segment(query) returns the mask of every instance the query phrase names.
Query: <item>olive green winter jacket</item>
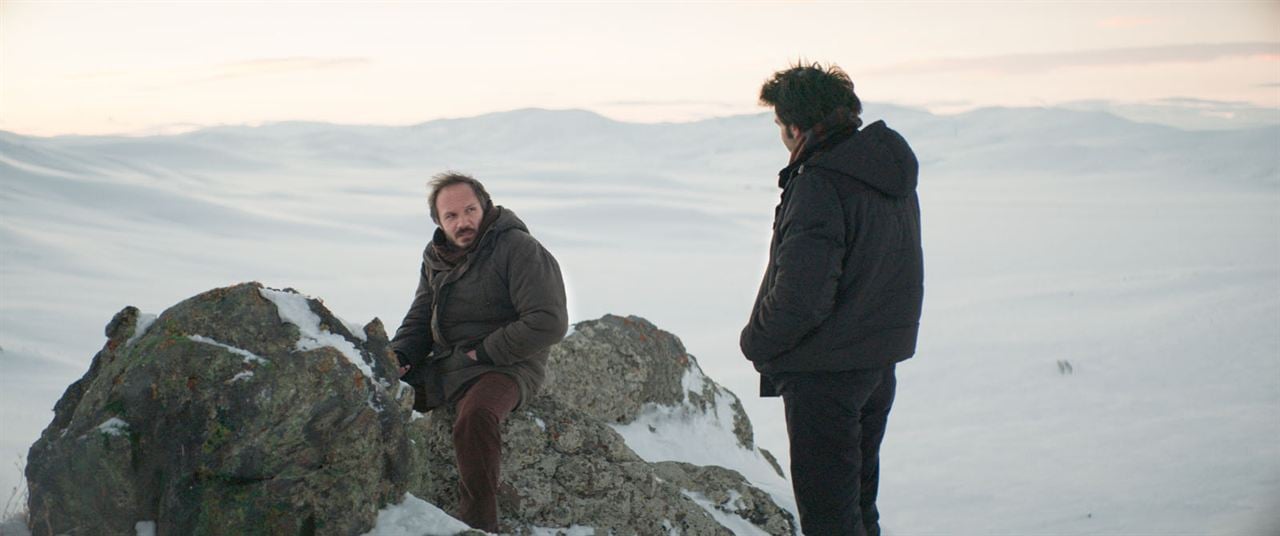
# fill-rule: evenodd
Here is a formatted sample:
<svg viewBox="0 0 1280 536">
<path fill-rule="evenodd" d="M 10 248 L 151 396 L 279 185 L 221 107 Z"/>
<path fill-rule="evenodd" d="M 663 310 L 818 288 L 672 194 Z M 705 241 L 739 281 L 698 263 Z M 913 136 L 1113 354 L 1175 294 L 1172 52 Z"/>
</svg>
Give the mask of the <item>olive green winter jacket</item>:
<svg viewBox="0 0 1280 536">
<path fill-rule="evenodd" d="M 425 248 L 416 295 L 390 346 L 404 364 L 413 365 L 404 379 L 419 391 L 415 406 L 421 412 L 458 400 L 469 384 L 483 373 L 494 371 L 512 376 L 520 387 L 520 405 L 535 395 L 543 384 L 550 346 L 560 341 L 567 331 L 566 296 L 560 268 L 554 257 L 531 235 L 522 221 L 510 210 L 495 205 L 498 214 L 466 257 L 452 265 L 439 257 L 430 244 Z M 446 239 L 442 230 L 437 229 L 432 242 L 442 244 Z M 478 359 L 472 360 L 465 353 L 474 349 Z"/>
</svg>

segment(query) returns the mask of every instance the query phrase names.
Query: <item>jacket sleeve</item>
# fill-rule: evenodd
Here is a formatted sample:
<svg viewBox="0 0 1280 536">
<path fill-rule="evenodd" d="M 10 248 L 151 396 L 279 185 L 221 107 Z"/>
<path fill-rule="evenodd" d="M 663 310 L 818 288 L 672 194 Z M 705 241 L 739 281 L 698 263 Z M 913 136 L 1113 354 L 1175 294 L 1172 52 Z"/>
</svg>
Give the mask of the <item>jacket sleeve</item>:
<svg viewBox="0 0 1280 536">
<path fill-rule="evenodd" d="M 837 191 L 827 180 L 815 175 L 794 177 L 791 191 L 779 215 L 778 244 L 771 261 L 773 265 L 773 278 L 764 281 L 749 321 L 740 338 L 740 346 L 745 356 L 752 361 L 769 361 L 797 345 L 834 311 L 836 292 L 842 272 L 846 233 L 844 213 Z"/>
<path fill-rule="evenodd" d="M 429 352 L 432 346 L 431 323 L 433 300 L 433 292 L 429 282 L 426 266 L 424 262 L 420 269 L 420 280 L 413 300 L 401 324 L 391 341 L 391 349 L 396 353 L 401 365 L 419 363 Z"/>
<path fill-rule="evenodd" d="M 509 254 L 505 256 L 505 266 L 500 266 L 507 276 L 510 299 L 518 315 L 517 319 L 488 335 L 482 342 L 482 353 L 498 365 L 509 365 L 533 356 L 561 340 L 567 331 L 568 318 L 564 285 L 558 262 L 538 242 L 526 233 L 515 232 L 510 247 Z"/>
</svg>

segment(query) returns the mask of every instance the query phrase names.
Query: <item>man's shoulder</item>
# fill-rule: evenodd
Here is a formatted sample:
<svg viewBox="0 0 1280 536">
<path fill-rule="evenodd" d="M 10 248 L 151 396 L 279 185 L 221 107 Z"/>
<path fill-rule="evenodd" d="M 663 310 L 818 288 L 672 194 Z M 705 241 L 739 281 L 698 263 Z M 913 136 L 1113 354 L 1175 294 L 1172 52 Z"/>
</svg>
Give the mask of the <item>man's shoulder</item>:
<svg viewBox="0 0 1280 536">
<path fill-rule="evenodd" d="M 518 228 L 512 228 L 504 231 L 496 237 L 495 244 L 495 249 L 505 254 L 512 254 L 518 258 L 529 254 L 540 253 L 549 254 L 544 246 L 526 230 Z"/>
<path fill-rule="evenodd" d="M 845 179 L 837 172 L 817 165 L 806 163 L 799 166 L 785 188 L 786 197 L 791 199 L 804 198 L 806 203 L 818 199 L 827 198 L 837 194 L 839 189 L 837 185 Z"/>
<path fill-rule="evenodd" d="M 514 228 L 503 229 L 496 238 L 495 242 L 502 247 L 517 247 L 529 244 L 538 244 L 538 242 L 526 229 Z"/>
<path fill-rule="evenodd" d="M 822 181 L 828 181 L 832 180 L 834 173 L 832 170 L 825 168 L 820 164 L 816 164 L 811 161 L 803 163 L 797 167 L 793 176 L 788 185 L 790 187 L 794 187 L 805 182 Z"/>
</svg>

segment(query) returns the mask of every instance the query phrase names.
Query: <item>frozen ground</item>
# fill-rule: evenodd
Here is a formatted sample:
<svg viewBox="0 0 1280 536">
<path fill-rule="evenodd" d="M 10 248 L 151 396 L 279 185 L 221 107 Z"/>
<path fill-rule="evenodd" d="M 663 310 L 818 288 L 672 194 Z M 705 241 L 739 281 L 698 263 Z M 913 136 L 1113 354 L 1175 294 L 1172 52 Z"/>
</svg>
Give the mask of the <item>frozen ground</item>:
<svg viewBox="0 0 1280 536">
<path fill-rule="evenodd" d="M 1102 113 L 1051 109 L 988 109 L 949 117 L 872 104 L 867 114 L 901 130 L 921 154 L 927 286 L 919 355 L 899 367 L 899 392 L 884 449 L 881 506 L 891 536 L 989 534 L 1274 534 L 1280 526 L 1280 283 L 1280 128 L 1195 132 L 1135 123 Z M 152 313 L 206 289 L 253 279 L 319 296 L 340 316 L 361 323 L 378 315 L 394 330 L 413 292 L 421 249 L 432 227 L 426 215 L 424 184 L 431 174 L 453 167 L 484 179 L 497 203 L 513 208 L 562 262 L 575 321 L 611 313 L 639 315 L 680 336 L 710 377 L 739 394 L 754 423 L 758 443 L 788 463 L 780 401 L 755 398 L 756 377 L 735 346 L 763 267 L 776 189 L 773 175 L 786 159 L 769 116 L 741 116 L 680 125 L 630 125 L 581 112 L 524 111 L 396 128 L 287 123 L 256 128 L 225 127 L 176 136 L 143 138 L 29 138 L 0 132 L 0 462 L 11 468 L 51 419 L 52 405 L 103 343 L 102 326 L 126 304 Z M 18 470 L 0 471 L 0 491 L 18 486 Z"/>
</svg>

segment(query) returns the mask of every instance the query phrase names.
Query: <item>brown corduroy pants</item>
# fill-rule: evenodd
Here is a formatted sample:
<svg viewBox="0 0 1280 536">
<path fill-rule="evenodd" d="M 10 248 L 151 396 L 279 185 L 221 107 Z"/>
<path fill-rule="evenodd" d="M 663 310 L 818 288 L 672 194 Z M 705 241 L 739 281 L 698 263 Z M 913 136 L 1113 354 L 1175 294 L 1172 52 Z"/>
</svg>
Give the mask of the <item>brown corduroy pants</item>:
<svg viewBox="0 0 1280 536">
<path fill-rule="evenodd" d="M 490 372 L 479 377 L 467 390 L 457 404 L 457 413 L 453 427 L 453 440 L 459 476 L 459 493 L 458 518 L 472 527 L 490 532 L 498 532 L 498 514 L 496 497 L 500 480 L 501 448 L 501 425 L 519 401 L 519 388 L 514 379 L 502 373 Z"/>
</svg>

